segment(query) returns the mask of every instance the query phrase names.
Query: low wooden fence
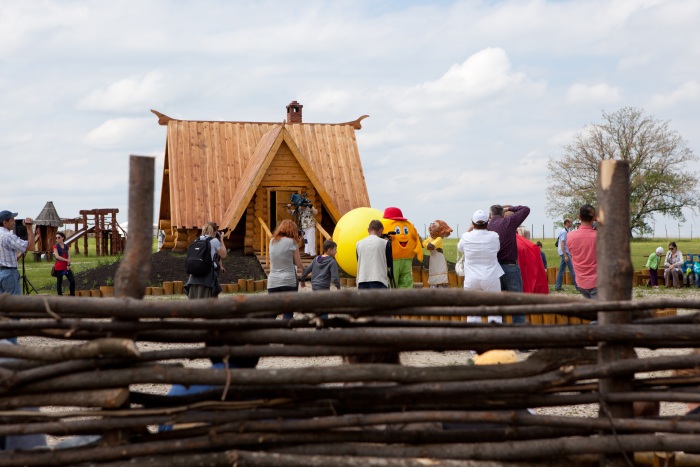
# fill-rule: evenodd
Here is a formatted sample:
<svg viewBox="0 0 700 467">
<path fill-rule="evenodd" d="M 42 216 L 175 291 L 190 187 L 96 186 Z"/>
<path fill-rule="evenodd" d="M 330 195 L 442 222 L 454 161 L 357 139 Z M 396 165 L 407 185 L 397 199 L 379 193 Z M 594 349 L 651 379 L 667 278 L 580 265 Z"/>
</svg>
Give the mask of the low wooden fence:
<svg viewBox="0 0 700 467">
<path fill-rule="evenodd" d="M 250 466 L 500 466 L 593 465 L 620 466 L 672 456 L 677 465 L 698 465 L 698 416 L 661 417 L 652 413 L 634 414 L 634 402 L 671 402 L 700 403 L 700 353 L 637 359 L 634 347 L 691 349 L 700 343 L 700 313 L 660 316 L 658 310 L 671 308 L 700 309 L 699 300 L 663 299 L 631 301 L 632 268 L 629 256 L 629 165 L 620 161 L 604 161 L 598 168 L 598 301 L 585 301 L 577 297 L 469 292 L 458 288 L 232 296 L 217 300 L 142 301 L 148 278 L 153 206 L 153 159 L 132 156 L 129 191 L 130 241 L 115 280 L 115 299 L 0 295 L 0 338 L 18 337 L 21 344 L 0 346 L 0 437 L 33 434 L 98 438 L 90 445 L 50 451 L 0 451 L 1 466 L 85 465 Z M 461 351 L 456 364 L 426 367 L 391 364 L 366 364 L 267 369 L 207 369 L 182 366 L 193 359 L 213 358 L 231 362 L 240 357 L 314 357 L 380 355 L 419 351 Z M 580 320 L 597 319 L 597 324 L 539 326 L 469 323 L 465 316 L 555 315 Z M 467 351 L 484 352 L 490 349 L 539 349 L 522 363 L 470 366 Z M 599 404 L 599 417 L 535 415 L 526 409 Z M 183 396 L 165 396 L 165 389 L 174 384 L 199 387 Z M 295 320 L 273 319 L 284 312 L 296 312 Z M 21 345 L 29 339 L 45 338 L 41 345 Z M 163 425 L 174 426 L 169 432 L 156 429 Z M 405 319 L 420 316 L 438 320 Z"/>
<path fill-rule="evenodd" d="M 698 390 L 700 376 L 647 376 L 648 372 L 700 368 L 700 355 L 631 359 L 598 364 L 597 346 L 602 343 L 654 348 L 687 348 L 700 342 L 700 314 L 652 317 L 654 309 L 672 307 L 700 309 L 700 301 L 675 299 L 616 302 L 585 301 L 575 297 L 478 293 L 455 289 L 409 290 L 236 296 L 218 300 L 142 301 L 132 299 L 0 296 L 0 337 L 41 337 L 54 339 L 53 346 L 0 346 L 0 357 L 15 359 L 0 365 L 0 436 L 45 432 L 53 436 L 98 435 L 102 440 L 95 445 L 62 450 L 0 453 L 1 465 L 56 465 L 132 463 L 156 465 L 419 465 L 427 457 L 442 465 L 502 465 L 515 461 L 543 465 L 592 465 L 596 455 L 650 451 L 698 451 L 698 417 L 610 417 L 604 410 L 610 404 L 630 404 L 634 401 L 700 402 Z M 478 367 L 468 364 L 466 352 L 456 365 L 429 367 L 371 364 L 303 368 L 218 370 L 182 367 L 183 360 L 217 357 L 325 357 L 413 351 L 453 351 L 540 348 L 522 363 Z M 472 324 L 461 321 L 421 321 L 398 319 L 394 316 L 538 315 L 552 313 L 583 319 L 609 311 L 628 313 L 634 320 L 625 325 L 543 326 Z M 602 411 L 600 418 L 536 415 L 525 412 L 525 408 L 570 406 L 599 403 Z M 207 392 L 180 397 L 167 396 L 153 389 L 171 384 L 216 386 Z M 626 391 L 600 391 L 598 379 L 613 376 L 626 379 L 632 385 Z M 435 425 L 462 423 L 462 429 L 377 429 L 415 423 Z M 157 434 L 155 425 L 172 424 L 186 427 Z M 296 319 L 288 321 L 273 318 L 284 312 L 296 312 Z M 204 348 L 200 343 L 214 339 L 220 344 Z M 51 411 L 31 412 L 32 407 L 52 407 Z M 152 343 L 176 345 L 155 350 Z M 463 464 L 466 460 L 490 463 Z"/>
</svg>

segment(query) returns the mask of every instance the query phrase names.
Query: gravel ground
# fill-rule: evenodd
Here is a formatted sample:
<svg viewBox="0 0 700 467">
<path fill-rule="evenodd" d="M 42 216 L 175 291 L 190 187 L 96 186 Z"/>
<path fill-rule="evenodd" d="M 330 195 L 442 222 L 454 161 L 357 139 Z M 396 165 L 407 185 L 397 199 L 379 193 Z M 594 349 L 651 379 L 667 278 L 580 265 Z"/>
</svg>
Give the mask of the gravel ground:
<svg viewBox="0 0 700 467">
<path fill-rule="evenodd" d="M 403 365 L 420 367 L 466 364 L 471 356 L 471 352 L 463 351 L 433 352 L 424 351 L 420 352 L 405 352 L 400 356 Z M 261 359 L 258 368 L 294 368 L 318 366 L 333 366 L 342 364 L 341 357 L 322 357 L 304 358 L 282 357 L 267 357 Z M 535 408 L 536 412 L 542 414 L 588 417 L 596 417 L 598 413 L 598 404 L 543 408 Z M 633 294 L 634 299 L 668 296 L 694 298 L 700 297 L 700 291 L 696 289 L 673 290 L 636 288 Z M 689 354 L 692 349 L 662 349 L 652 350 L 638 347 L 637 352 L 640 359 L 658 356 Z M 20 345 L 43 346 L 53 346 L 63 344 L 61 340 L 33 337 L 19 338 Z M 685 413 L 687 407 L 681 403 L 661 403 L 661 415 L 680 415 Z M 151 393 L 166 394 L 170 385 L 136 385 L 133 389 Z M 148 350 L 165 349 L 187 344 L 160 344 L 145 342 L 137 343 L 139 350 Z M 208 367 L 210 363 L 206 360 L 180 361 L 184 365 L 190 367 Z M 669 376 L 670 371 L 649 373 L 650 376 Z M 519 360 L 525 360 L 529 354 L 517 352 Z M 43 410 L 53 412 L 70 408 L 46 408 Z M 693 310 L 679 309 L 678 314 L 690 314 Z M 49 444 L 55 444 L 60 438 L 50 437 Z M 311 288 L 300 289 L 300 293 L 311 293 Z M 182 299 L 182 297 L 159 297 L 159 299 Z M 573 293 L 573 287 L 563 293 Z"/>
</svg>

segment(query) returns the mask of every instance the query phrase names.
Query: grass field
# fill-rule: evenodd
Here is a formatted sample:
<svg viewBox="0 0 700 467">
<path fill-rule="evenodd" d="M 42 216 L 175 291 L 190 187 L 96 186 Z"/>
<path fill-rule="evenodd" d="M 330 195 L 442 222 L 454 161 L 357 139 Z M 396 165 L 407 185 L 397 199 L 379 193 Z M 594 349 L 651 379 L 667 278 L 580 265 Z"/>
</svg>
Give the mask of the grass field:
<svg viewBox="0 0 700 467">
<path fill-rule="evenodd" d="M 665 252 L 667 251 L 669 240 L 663 239 L 646 239 L 642 240 L 633 240 L 631 244 L 631 254 L 634 271 L 645 269 L 646 262 L 648 257 L 658 246 L 662 246 Z M 557 249 L 554 245 L 555 240 L 551 238 L 543 239 L 532 239 L 533 242 L 541 241 L 543 245 L 543 250 L 547 258 L 548 267 L 558 267 L 560 260 Z M 448 238 L 444 240 L 444 253 L 447 260 L 451 262 L 456 262 L 458 238 Z M 679 249 L 684 255 L 688 253 L 700 254 L 700 241 L 678 240 L 676 242 Z M 427 250 L 424 250 L 424 254 L 428 254 Z"/>
<path fill-rule="evenodd" d="M 37 290 L 41 293 L 47 293 L 55 294 L 56 286 L 56 279 L 50 275 L 50 270 L 54 263 L 43 260 L 35 263 L 32 255 L 27 255 L 25 259 L 25 265 L 26 277 Z M 118 260 L 122 256 L 105 256 L 99 257 L 95 256 L 95 242 L 94 238 L 88 238 L 88 248 L 89 256 L 84 256 L 83 251 L 83 245 L 81 240 L 80 246 L 81 254 L 75 254 L 72 246 L 70 251 L 71 257 L 71 264 L 74 274 L 94 268 L 111 264 Z M 154 240 L 153 252 L 157 251 L 157 240 Z M 21 272 L 21 261 L 20 263 L 20 274 Z"/>
<path fill-rule="evenodd" d="M 54 263 L 43 261 L 39 263 L 34 262 L 32 257 L 28 256 L 25 261 L 26 275 L 29 280 L 40 293 L 55 293 L 55 287 L 56 279 L 50 276 L 50 269 Z M 635 272 L 644 269 L 648 256 L 660 245 L 667 251 L 669 241 L 665 239 L 645 239 L 643 240 L 633 240 L 631 244 L 631 255 Z M 76 255 L 72 252 L 72 266 L 75 273 L 102 266 L 108 265 L 118 260 L 120 256 L 112 256 L 98 257 L 94 256 L 94 239 L 89 238 L 89 250 L 90 255 L 86 257 L 82 253 L 82 243 L 81 247 L 81 254 Z M 549 267 L 559 267 L 559 257 L 552 238 L 541 240 L 543 244 L 543 250 L 546 254 Z M 451 262 L 456 262 L 458 238 L 446 238 L 444 242 L 444 253 L 447 260 Z M 678 240 L 676 242 L 681 252 L 686 253 L 700 254 L 700 241 Z M 154 238 L 154 252 L 157 251 L 157 242 Z M 428 255 L 427 249 L 423 254 Z M 533 243 L 539 240 L 533 239 Z"/>
</svg>

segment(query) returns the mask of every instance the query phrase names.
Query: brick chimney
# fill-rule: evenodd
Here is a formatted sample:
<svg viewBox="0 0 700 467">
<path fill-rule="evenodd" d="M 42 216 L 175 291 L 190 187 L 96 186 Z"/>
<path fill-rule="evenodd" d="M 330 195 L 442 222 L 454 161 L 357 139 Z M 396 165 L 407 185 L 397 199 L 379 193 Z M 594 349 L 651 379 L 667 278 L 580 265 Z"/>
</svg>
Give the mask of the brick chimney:
<svg viewBox="0 0 700 467">
<path fill-rule="evenodd" d="M 302 123 L 302 111 L 303 105 L 300 104 L 295 100 L 290 103 L 290 104 L 286 106 L 287 112 L 287 120 L 286 118 L 287 123 Z"/>
</svg>

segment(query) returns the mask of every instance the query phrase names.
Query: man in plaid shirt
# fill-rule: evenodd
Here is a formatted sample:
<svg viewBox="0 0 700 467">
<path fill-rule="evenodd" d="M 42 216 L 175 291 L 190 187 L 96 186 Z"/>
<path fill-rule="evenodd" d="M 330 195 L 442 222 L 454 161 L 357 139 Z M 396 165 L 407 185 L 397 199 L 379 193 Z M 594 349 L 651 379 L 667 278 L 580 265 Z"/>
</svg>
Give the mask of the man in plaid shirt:
<svg viewBox="0 0 700 467">
<path fill-rule="evenodd" d="M 20 278 L 18 267 L 18 258 L 28 250 L 34 250 L 34 235 L 32 227 L 33 221 L 31 218 L 26 218 L 23 223 L 27 228 L 28 234 L 28 240 L 22 240 L 14 233 L 15 225 L 15 218 L 18 214 L 3 209 L 0 214 L 0 293 L 5 293 L 21 295 Z"/>
</svg>

